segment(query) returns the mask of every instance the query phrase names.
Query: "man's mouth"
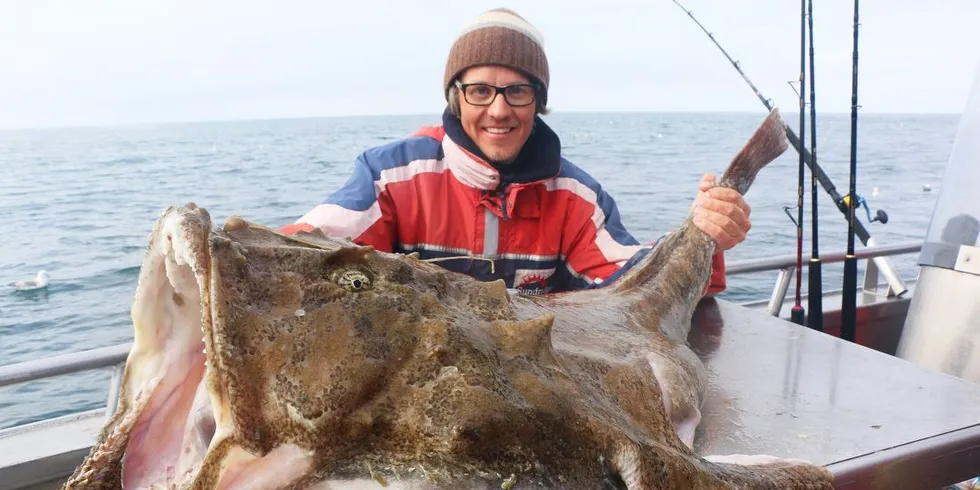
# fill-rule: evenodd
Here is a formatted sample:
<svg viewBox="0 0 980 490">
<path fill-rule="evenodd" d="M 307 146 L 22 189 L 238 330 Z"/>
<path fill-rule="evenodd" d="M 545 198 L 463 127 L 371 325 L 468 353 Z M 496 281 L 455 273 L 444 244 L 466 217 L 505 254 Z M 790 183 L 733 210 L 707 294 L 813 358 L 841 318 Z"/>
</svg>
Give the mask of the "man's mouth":
<svg viewBox="0 0 980 490">
<path fill-rule="evenodd" d="M 513 127 L 485 127 L 483 130 L 493 135 L 503 135 L 507 134 L 511 132 L 516 128 Z"/>
</svg>

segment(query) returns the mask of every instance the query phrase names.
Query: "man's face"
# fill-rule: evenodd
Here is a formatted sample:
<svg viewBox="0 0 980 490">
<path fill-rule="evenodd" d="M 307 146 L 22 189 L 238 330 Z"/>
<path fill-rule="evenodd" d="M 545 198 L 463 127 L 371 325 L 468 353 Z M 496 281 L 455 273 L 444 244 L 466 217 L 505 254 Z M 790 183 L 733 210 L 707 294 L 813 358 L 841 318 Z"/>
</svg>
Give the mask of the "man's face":
<svg viewBox="0 0 980 490">
<path fill-rule="evenodd" d="M 534 90 L 528 87 L 519 87 L 514 85 L 531 83 L 528 78 L 513 70 L 497 66 L 481 66 L 468 69 L 459 79 L 468 94 L 460 93 L 459 100 L 462 128 L 490 160 L 500 163 L 509 163 L 514 160 L 531 133 L 535 114 Z M 514 103 L 525 103 L 530 96 L 531 103 L 518 107 L 509 104 L 503 93 L 497 94 L 489 105 L 483 106 L 470 103 L 467 99 L 477 102 L 494 96 L 494 87 L 465 86 L 478 83 L 507 88 L 508 96 Z"/>
</svg>

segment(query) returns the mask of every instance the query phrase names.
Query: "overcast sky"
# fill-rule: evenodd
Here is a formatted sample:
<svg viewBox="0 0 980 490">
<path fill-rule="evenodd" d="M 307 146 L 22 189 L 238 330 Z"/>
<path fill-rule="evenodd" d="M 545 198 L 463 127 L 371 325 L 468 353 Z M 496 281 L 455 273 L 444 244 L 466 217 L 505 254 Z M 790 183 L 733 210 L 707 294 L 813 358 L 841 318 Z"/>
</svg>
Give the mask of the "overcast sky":
<svg viewBox="0 0 980 490">
<path fill-rule="evenodd" d="M 554 111 L 759 111 L 763 106 L 716 47 L 671 0 L 386 1 L 262 0 L 13 0 L 0 3 L 0 128 L 372 114 L 436 113 L 442 110 L 441 76 L 450 44 L 461 27 L 484 9 L 504 5 L 514 9 L 543 31 L 552 73 L 550 104 Z M 961 112 L 980 59 L 980 45 L 975 34 L 980 27 L 980 0 L 866 0 L 861 3 L 859 39 L 859 102 L 862 112 Z M 789 81 L 799 78 L 799 2 L 787 0 L 682 0 L 743 67 L 761 91 L 786 111 L 799 110 Z M 817 111 L 846 112 L 850 110 L 853 4 L 850 0 L 815 0 Z"/>
</svg>

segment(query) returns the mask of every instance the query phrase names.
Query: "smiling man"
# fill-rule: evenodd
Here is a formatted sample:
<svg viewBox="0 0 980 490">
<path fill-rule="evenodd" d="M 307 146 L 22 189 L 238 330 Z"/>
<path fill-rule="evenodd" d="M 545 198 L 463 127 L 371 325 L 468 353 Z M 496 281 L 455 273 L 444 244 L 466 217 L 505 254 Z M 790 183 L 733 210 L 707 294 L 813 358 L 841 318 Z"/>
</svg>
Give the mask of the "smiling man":
<svg viewBox="0 0 980 490">
<path fill-rule="evenodd" d="M 365 151 L 357 158 L 351 178 L 324 202 L 281 231 L 290 233 L 319 227 L 326 235 L 352 238 L 355 242 L 388 252 L 417 253 L 424 259 L 435 259 L 441 266 L 486 281 L 500 279 L 523 294 L 539 294 L 607 285 L 641 258 L 653 245 L 642 246 L 623 226 L 615 201 L 596 180 L 562 156 L 560 139 L 539 116 L 546 113 L 549 73 L 541 33 L 524 19 L 508 9 L 495 9 L 482 13 L 459 34 L 448 55 L 443 88 L 448 103 L 440 126 L 423 128 L 411 137 Z M 713 238 L 718 246 L 708 293 L 717 293 L 725 288 L 723 252 L 743 240 L 750 227 L 748 206 L 734 189 L 712 188 L 713 176 L 703 178 L 694 203 L 694 223 Z"/>
</svg>

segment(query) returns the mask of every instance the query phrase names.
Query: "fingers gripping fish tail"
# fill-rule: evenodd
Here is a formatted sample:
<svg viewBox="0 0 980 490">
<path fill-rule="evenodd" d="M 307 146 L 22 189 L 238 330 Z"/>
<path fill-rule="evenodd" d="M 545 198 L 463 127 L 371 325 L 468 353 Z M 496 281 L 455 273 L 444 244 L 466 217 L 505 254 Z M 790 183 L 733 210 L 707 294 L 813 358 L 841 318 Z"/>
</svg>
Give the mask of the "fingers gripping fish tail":
<svg viewBox="0 0 980 490">
<path fill-rule="evenodd" d="M 782 154 L 788 147 L 785 130 L 785 125 L 780 116 L 778 108 L 774 108 L 734 159 L 724 173 L 718 185 L 734 189 L 744 195 L 749 189 L 759 171 Z"/>
</svg>

